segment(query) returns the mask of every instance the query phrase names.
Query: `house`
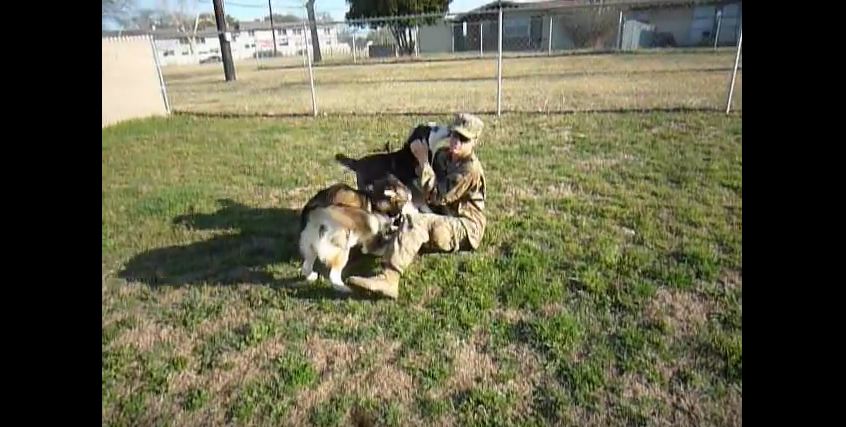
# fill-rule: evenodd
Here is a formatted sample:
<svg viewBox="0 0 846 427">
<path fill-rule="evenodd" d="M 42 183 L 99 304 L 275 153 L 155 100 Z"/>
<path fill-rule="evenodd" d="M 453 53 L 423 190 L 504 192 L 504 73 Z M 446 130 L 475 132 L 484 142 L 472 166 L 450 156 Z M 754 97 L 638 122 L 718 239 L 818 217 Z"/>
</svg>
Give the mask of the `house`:
<svg viewBox="0 0 846 427">
<path fill-rule="evenodd" d="M 300 55 L 305 45 L 311 53 L 311 31 L 300 23 L 277 23 L 272 27 L 275 32 L 276 48 L 277 55 L 286 56 Z M 273 46 L 274 38 L 269 21 L 249 21 L 240 23 L 240 31 L 242 36 L 246 36 L 255 44 L 254 51 L 260 56 L 273 56 Z M 351 47 L 348 43 L 338 41 L 337 25 L 316 23 L 321 53 L 325 55 L 344 54 L 351 54 Z M 305 30 L 305 38 L 302 36 Z"/>
<path fill-rule="evenodd" d="M 488 52 L 497 50 L 498 11 L 501 4 L 503 10 L 503 51 L 533 51 L 583 49 L 607 49 L 616 48 L 620 45 L 619 12 L 622 6 L 624 26 L 627 21 L 634 21 L 644 24 L 643 28 L 655 37 L 648 37 L 649 43 L 624 43 L 634 47 L 693 46 L 713 44 L 718 20 L 720 24 L 719 44 L 724 45 L 736 43 L 741 23 L 742 2 L 738 0 L 716 0 L 709 2 L 695 2 L 688 0 L 665 0 L 658 4 L 654 0 L 628 1 L 626 5 L 615 7 L 612 2 L 600 15 L 595 1 L 585 0 L 545 0 L 541 1 L 495 1 L 458 15 L 448 24 L 452 29 L 451 51 L 472 51 L 482 49 Z M 421 30 L 421 49 L 426 43 L 424 36 L 431 32 Z M 438 48 L 447 49 L 442 41 Z"/>
<path fill-rule="evenodd" d="M 654 37 L 662 34 L 661 40 L 667 40 L 667 44 L 675 46 L 713 46 L 717 29 L 719 25 L 719 36 L 718 45 L 736 45 L 739 35 L 742 18 L 742 1 L 721 1 L 708 4 L 686 5 L 682 4 L 677 6 L 637 5 L 631 7 L 624 15 L 625 20 L 643 23 L 653 27 L 653 44 L 663 44 Z"/>
<path fill-rule="evenodd" d="M 152 34 L 159 61 L 162 66 L 196 64 L 221 57 L 219 37 L 215 29 L 206 29 L 191 35 L 177 32 L 173 29 L 158 29 L 151 31 L 115 31 L 103 32 L 103 37 L 139 34 Z M 230 48 L 233 60 L 242 60 L 265 56 L 273 56 L 273 36 L 269 22 L 249 21 L 239 23 L 239 29 L 231 32 Z M 282 56 L 301 55 L 305 45 L 310 53 L 312 51 L 310 31 L 306 31 L 307 44 L 303 37 L 303 27 L 301 23 L 294 24 L 285 23 L 273 25 L 276 33 L 277 55 Z M 323 25 L 318 22 L 317 27 L 321 51 L 324 55 L 341 54 L 351 54 L 351 48 L 349 44 L 338 41 L 337 27 L 333 25 Z"/>
</svg>

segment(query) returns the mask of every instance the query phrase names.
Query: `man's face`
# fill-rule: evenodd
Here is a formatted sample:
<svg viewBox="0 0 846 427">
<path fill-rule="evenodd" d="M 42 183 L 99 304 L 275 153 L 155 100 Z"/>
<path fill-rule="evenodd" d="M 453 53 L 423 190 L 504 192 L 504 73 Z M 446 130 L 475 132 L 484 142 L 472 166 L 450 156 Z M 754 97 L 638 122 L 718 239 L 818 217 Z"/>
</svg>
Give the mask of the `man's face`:
<svg viewBox="0 0 846 427">
<path fill-rule="evenodd" d="M 475 142 L 456 132 L 451 132 L 449 142 L 450 153 L 454 156 L 459 157 L 464 157 L 468 156 L 472 153 L 475 146 Z"/>
</svg>

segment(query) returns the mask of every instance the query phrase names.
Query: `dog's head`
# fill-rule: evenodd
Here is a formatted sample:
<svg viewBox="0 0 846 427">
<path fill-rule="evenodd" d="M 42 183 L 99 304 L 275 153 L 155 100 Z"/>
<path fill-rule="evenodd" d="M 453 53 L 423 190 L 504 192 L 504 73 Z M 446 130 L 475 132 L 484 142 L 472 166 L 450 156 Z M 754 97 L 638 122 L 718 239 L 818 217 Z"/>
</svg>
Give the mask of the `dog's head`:
<svg viewBox="0 0 846 427">
<path fill-rule="evenodd" d="M 435 145 L 443 140 L 447 139 L 449 137 L 450 133 L 449 127 L 432 122 L 430 122 L 426 125 L 430 128 L 428 142 L 430 149 L 434 149 Z"/>
<path fill-rule="evenodd" d="M 392 217 L 400 214 L 407 205 L 411 203 L 412 196 L 408 187 L 392 174 L 389 174 L 385 177 L 377 180 L 366 187 L 365 191 L 370 198 L 373 211 L 375 211 Z"/>
<path fill-rule="evenodd" d="M 431 152 L 434 152 L 438 143 L 448 138 L 450 133 L 448 126 L 440 125 L 434 122 L 431 122 L 419 125 L 414 128 L 406 142 L 406 146 L 409 146 L 412 141 L 421 140 L 425 142 Z"/>
</svg>

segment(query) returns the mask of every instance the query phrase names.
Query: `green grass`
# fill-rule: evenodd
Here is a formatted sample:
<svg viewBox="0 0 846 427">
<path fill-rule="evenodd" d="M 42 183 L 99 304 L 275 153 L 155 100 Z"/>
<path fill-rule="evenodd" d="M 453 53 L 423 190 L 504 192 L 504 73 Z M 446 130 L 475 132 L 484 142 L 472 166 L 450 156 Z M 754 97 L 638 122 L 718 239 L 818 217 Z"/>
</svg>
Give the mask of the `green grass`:
<svg viewBox="0 0 846 427">
<path fill-rule="evenodd" d="M 634 54 L 594 54 L 590 55 L 510 57 L 503 59 L 503 91 L 502 108 L 506 111 L 537 112 L 687 108 L 723 110 L 735 57 L 733 50 L 679 50 L 650 51 Z M 459 60 L 327 66 L 314 68 L 315 91 L 319 111 L 325 113 L 375 113 L 394 112 L 438 113 L 458 110 L 479 111 L 496 111 L 497 63 L 495 56 Z M 180 111 L 245 114 L 310 114 L 312 110 L 308 73 L 302 68 L 264 69 L 252 61 L 244 61 L 237 64 L 237 81 L 224 82 L 221 66 L 165 67 L 163 71 L 172 107 Z M 733 101 L 733 109 L 742 110 L 742 68 L 738 73 Z"/>
<path fill-rule="evenodd" d="M 266 425 L 275 424 L 348 425 L 353 421 L 384 425 L 740 425 L 742 393 L 742 118 L 710 113 L 653 113 L 645 114 L 510 115 L 483 118 L 487 125 L 479 151 L 487 175 L 489 228 L 477 252 L 423 255 L 402 278 L 399 301 L 338 297 L 324 280 L 308 287 L 299 276 L 296 242 L 299 207 L 322 186 L 339 181 L 352 184 L 354 179 L 331 159 L 337 151 L 355 155 L 378 150 L 387 141 L 401 141 L 417 121 L 450 118 L 382 116 L 263 119 L 205 119 L 182 116 L 126 123 L 103 130 L 102 411 L 105 425 Z M 368 273 L 379 264 L 373 257 L 357 256 L 345 274 Z"/>
</svg>

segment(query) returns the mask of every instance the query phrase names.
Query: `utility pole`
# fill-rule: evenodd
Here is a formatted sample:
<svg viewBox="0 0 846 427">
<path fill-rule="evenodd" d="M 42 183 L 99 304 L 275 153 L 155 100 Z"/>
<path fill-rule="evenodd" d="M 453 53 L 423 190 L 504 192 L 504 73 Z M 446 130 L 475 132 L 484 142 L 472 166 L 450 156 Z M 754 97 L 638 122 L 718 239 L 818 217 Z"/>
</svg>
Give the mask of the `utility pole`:
<svg viewBox="0 0 846 427">
<path fill-rule="evenodd" d="M 222 0 L 213 0 L 213 4 L 218 35 L 220 44 L 222 59 L 224 67 L 225 79 L 227 82 L 236 80 L 235 70 L 231 54 L 230 44 L 229 40 L 231 36 L 227 29 L 222 2 Z"/>
<path fill-rule="evenodd" d="M 275 35 L 275 31 L 274 27 L 271 0 L 268 0 L 268 6 L 270 15 L 270 20 L 271 30 L 273 41 L 273 47 L 274 57 L 276 57 L 278 53 L 277 52 L 277 43 Z"/>
</svg>

